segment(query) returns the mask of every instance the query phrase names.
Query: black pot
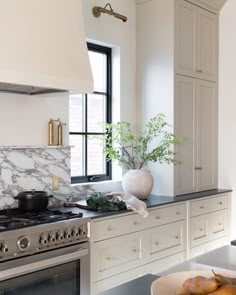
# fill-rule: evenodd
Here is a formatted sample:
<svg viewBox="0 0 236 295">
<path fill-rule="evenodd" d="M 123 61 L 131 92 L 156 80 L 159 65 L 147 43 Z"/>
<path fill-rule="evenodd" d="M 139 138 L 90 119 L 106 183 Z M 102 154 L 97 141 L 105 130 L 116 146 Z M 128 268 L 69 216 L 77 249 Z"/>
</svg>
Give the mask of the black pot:
<svg viewBox="0 0 236 295">
<path fill-rule="evenodd" d="M 49 198 L 53 197 L 52 195 L 48 195 L 48 193 L 44 191 L 40 191 L 32 190 L 33 191 L 28 191 L 20 192 L 17 196 L 13 197 L 18 200 L 18 207 L 20 210 L 29 211 L 38 211 L 47 209 Z"/>
</svg>

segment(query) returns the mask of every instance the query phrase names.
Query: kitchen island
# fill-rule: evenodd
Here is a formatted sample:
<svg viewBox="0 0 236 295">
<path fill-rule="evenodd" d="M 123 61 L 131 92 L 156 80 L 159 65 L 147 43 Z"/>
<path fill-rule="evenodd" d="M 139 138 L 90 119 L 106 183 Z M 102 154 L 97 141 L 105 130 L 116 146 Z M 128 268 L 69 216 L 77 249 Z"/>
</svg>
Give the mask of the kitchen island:
<svg viewBox="0 0 236 295">
<path fill-rule="evenodd" d="M 228 245 L 223 247 L 222 247 L 179 264 L 163 272 L 153 275 L 149 274 L 131 281 L 101 293 L 99 295 L 147 295 L 151 294 L 151 285 L 154 280 L 161 276 L 181 271 L 204 270 L 208 270 L 213 269 L 219 272 L 222 270 L 226 270 L 235 271 L 236 275 L 236 247 Z"/>
</svg>

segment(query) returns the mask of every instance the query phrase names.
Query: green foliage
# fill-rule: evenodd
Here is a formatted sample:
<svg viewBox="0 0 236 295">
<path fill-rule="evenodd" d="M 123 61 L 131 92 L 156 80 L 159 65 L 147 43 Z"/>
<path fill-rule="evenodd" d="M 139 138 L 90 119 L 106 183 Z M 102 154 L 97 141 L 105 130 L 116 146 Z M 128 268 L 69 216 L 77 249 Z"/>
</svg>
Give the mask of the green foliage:
<svg viewBox="0 0 236 295">
<path fill-rule="evenodd" d="M 111 211 L 118 211 L 127 209 L 126 206 L 125 202 L 117 200 L 110 199 L 109 200 L 107 196 L 99 192 L 96 192 L 89 195 L 86 201 L 87 201 L 88 208 L 91 210 L 98 211 L 106 212 Z"/>
<path fill-rule="evenodd" d="M 108 161 L 112 160 L 116 160 L 121 167 L 128 169 L 140 169 L 145 166 L 149 162 L 154 162 L 172 164 L 179 164 L 174 158 L 174 152 L 173 148 L 174 144 L 179 144 L 182 142 L 182 138 L 177 138 L 174 134 L 168 131 L 169 125 L 166 121 L 164 114 L 159 113 L 158 115 L 150 119 L 146 126 L 145 130 L 136 136 L 132 132 L 130 123 L 124 122 L 119 122 L 115 124 L 105 124 L 105 132 L 106 130 L 104 152 L 107 157 Z M 154 148 L 150 149 L 150 145 L 154 146 Z"/>
</svg>

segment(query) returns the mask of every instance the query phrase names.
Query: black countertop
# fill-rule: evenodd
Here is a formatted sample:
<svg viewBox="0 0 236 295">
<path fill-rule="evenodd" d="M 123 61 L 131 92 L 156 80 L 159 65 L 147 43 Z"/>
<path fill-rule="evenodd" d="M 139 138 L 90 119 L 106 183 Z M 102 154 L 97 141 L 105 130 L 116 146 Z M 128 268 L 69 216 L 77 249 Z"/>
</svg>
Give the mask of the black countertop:
<svg viewBox="0 0 236 295">
<path fill-rule="evenodd" d="M 147 206 L 147 208 L 158 207 L 156 206 L 167 205 L 185 201 L 192 200 L 215 195 L 231 192 L 233 190 L 227 189 L 213 189 L 215 190 L 211 190 L 193 193 L 175 196 L 171 197 L 172 196 L 153 195 L 151 194 L 145 202 Z M 116 215 L 119 214 L 131 212 L 131 211 L 126 210 L 109 212 L 100 212 L 87 210 L 83 209 L 73 208 L 69 207 L 71 208 L 66 208 L 63 210 L 68 211 L 72 211 L 75 213 L 79 211 L 83 213 L 83 217 L 87 217 L 93 219 L 99 218 Z"/>
<path fill-rule="evenodd" d="M 151 286 L 152 282 L 158 278 L 158 276 L 149 274 L 147 275 L 146 275 L 126 283 L 119 286 L 111 289 L 104 292 L 100 293 L 100 295 L 150 295 L 151 293 Z"/>
</svg>

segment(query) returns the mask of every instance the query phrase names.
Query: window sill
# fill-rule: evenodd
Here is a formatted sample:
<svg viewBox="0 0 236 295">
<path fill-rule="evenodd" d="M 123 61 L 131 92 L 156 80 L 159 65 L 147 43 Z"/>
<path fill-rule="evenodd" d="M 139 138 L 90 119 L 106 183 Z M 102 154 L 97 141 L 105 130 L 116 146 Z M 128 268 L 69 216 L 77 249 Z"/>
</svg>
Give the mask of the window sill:
<svg viewBox="0 0 236 295">
<path fill-rule="evenodd" d="M 71 187 L 75 187 L 80 186 L 80 187 L 87 186 L 89 186 L 88 185 L 92 187 L 97 191 L 103 192 L 114 191 L 122 191 L 121 182 L 121 180 L 104 180 L 106 181 L 95 182 L 79 183 L 75 184 L 71 184 Z"/>
</svg>

